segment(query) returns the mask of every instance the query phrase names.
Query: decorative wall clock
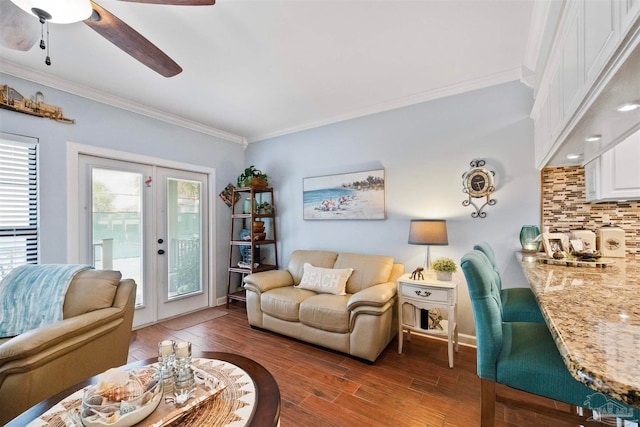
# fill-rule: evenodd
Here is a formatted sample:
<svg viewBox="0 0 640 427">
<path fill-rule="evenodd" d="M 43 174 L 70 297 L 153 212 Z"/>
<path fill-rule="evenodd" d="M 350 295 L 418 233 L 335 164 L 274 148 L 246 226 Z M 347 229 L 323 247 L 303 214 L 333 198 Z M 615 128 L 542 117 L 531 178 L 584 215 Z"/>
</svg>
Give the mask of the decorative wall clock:
<svg viewBox="0 0 640 427">
<path fill-rule="evenodd" d="M 483 211 L 486 205 L 492 206 L 496 204 L 497 200 L 490 198 L 495 189 L 495 185 L 494 180 L 495 172 L 485 168 L 486 161 L 479 159 L 475 159 L 470 162 L 470 169 L 462 175 L 463 192 L 468 194 L 468 199 L 462 202 L 463 206 L 467 206 L 471 205 L 475 208 L 475 212 L 470 215 L 474 218 L 485 218 L 487 214 Z M 474 202 L 474 199 L 485 197 L 484 203 L 480 206 Z"/>
</svg>

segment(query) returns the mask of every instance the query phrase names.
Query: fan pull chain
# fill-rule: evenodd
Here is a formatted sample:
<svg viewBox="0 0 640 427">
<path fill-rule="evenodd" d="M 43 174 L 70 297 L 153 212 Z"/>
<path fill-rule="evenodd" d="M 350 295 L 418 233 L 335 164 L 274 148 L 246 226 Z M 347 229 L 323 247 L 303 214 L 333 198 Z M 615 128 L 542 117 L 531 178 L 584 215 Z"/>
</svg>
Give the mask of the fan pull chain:
<svg viewBox="0 0 640 427">
<path fill-rule="evenodd" d="M 46 48 L 44 40 L 44 20 L 41 20 L 41 33 L 40 48 L 44 50 Z"/>
<path fill-rule="evenodd" d="M 49 45 L 50 47 L 49 38 L 49 25 L 48 20 L 46 24 L 47 26 L 47 46 L 46 44 L 47 51 L 47 55 L 45 60 L 45 64 L 48 66 L 52 65 L 51 64 L 51 60 L 49 54 Z"/>
</svg>

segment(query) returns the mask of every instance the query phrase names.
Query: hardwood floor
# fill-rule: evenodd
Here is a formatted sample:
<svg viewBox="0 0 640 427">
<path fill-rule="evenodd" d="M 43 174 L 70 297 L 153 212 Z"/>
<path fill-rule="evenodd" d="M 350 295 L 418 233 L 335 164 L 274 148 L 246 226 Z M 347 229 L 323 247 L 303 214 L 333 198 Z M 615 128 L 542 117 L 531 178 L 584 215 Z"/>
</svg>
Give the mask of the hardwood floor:
<svg viewBox="0 0 640 427">
<path fill-rule="evenodd" d="M 129 362 L 157 356 L 157 343 L 165 339 L 186 340 L 191 341 L 194 349 L 237 353 L 255 360 L 270 371 L 279 385 L 281 394 L 281 427 L 325 426 L 340 427 L 365 426 L 369 427 L 412 426 L 431 427 L 478 426 L 480 418 L 480 382 L 476 374 L 476 349 L 461 346 L 454 359 L 455 365 L 453 369 L 448 368 L 446 342 L 413 335 L 410 343 L 405 343 L 402 354 L 397 354 L 397 340 L 393 340 L 374 364 L 370 365 L 343 355 L 271 333 L 252 329 L 248 324 L 244 307 L 241 303 L 235 303 L 227 311 L 227 315 L 175 332 L 159 324 L 135 330 L 130 347 Z M 543 427 L 572 427 L 577 425 L 556 420 L 527 410 L 507 408 L 497 403 L 496 414 L 496 426 Z M 569 409 L 566 405 L 542 398 L 531 398 L 537 403 Z M 587 423 L 592 427 L 601 423 Z"/>
</svg>

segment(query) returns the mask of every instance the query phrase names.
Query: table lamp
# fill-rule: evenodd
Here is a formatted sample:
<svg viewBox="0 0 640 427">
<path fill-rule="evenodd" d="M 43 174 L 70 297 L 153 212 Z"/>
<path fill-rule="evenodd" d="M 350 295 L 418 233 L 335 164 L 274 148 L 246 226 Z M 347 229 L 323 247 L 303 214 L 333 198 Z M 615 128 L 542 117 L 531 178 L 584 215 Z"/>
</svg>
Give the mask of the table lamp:
<svg viewBox="0 0 640 427">
<path fill-rule="evenodd" d="M 410 226 L 408 242 L 409 244 L 418 245 L 426 245 L 426 269 L 429 270 L 431 265 L 430 252 L 430 245 L 448 245 L 448 241 L 446 224 L 446 220 L 438 219 L 415 219 L 410 221 Z"/>
</svg>

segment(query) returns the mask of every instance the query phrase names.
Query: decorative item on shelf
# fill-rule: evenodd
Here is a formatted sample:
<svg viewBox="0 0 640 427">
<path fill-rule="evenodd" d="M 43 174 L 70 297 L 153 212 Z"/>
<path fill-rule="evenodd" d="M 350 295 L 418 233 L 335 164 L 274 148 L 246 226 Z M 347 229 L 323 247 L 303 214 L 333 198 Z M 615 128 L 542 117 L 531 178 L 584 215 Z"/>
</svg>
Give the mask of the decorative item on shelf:
<svg viewBox="0 0 640 427">
<path fill-rule="evenodd" d="M 540 230 L 537 226 L 533 225 L 526 225 L 521 228 L 519 239 L 522 247 L 523 252 L 536 252 L 540 249 L 541 235 Z"/>
<path fill-rule="evenodd" d="M 252 260 L 251 255 L 251 246 L 248 244 L 240 247 L 240 254 L 242 259 L 238 265 L 242 268 L 250 268 Z M 260 256 L 260 249 L 259 245 L 254 247 L 255 266 L 259 266 Z M 242 240 L 250 240 L 249 230 L 242 230 L 246 232 L 247 239 Z"/>
<path fill-rule="evenodd" d="M 410 221 L 410 228 L 408 242 L 409 244 L 418 245 L 427 245 L 425 262 L 423 266 L 426 270 L 430 270 L 430 245 L 448 245 L 448 238 L 447 233 L 446 220 L 438 219 L 415 219 Z"/>
<path fill-rule="evenodd" d="M 436 308 L 433 308 L 428 311 L 428 329 L 443 330 L 444 330 L 442 325 L 441 324 L 441 320 L 442 322 L 443 318 L 440 312 L 440 309 Z"/>
<path fill-rule="evenodd" d="M 0 108 L 18 112 L 34 116 L 47 118 L 65 123 L 74 124 L 76 120 L 63 117 L 62 108 L 57 106 L 45 103 L 43 95 L 40 91 L 36 93 L 35 98 L 31 99 L 26 98 L 14 89 L 6 85 L 0 85 Z"/>
<path fill-rule="evenodd" d="M 273 206 L 268 202 L 261 202 L 263 203 L 259 203 L 256 207 L 256 210 L 258 214 L 266 215 L 270 215 L 273 214 Z"/>
<path fill-rule="evenodd" d="M 496 189 L 494 181 L 495 172 L 484 168 L 486 161 L 479 159 L 475 159 L 470 162 L 470 169 L 462 175 L 463 192 L 468 194 L 468 199 L 462 202 L 463 206 L 467 206 L 471 205 L 475 208 L 475 212 L 470 215 L 474 218 L 485 218 L 487 214 L 483 210 L 487 205 L 492 206 L 498 202 L 494 199 L 491 199 L 491 195 Z M 485 203 L 480 206 L 473 202 L 472 198 L 481 198 L 486 197 Z"/>
<path fill-rule="evenodd" d="M 606 225 L 605 225 L 597 230 L 597 235 L 596 239 L 597 243 L 597 247 L 604 257 L 613 257 L 624 258 L 626 254 L 625 231 L 621 228 L 611 223 Z"/>
<path fill-rule="evenodd" d="M 256 166 L 252 165 L 244 169 L 246 170 L 237 178 L 237 187 L 247 187 L 251 186 L 266 187 L 268 184 L 268 175 L 264 173 L 260 170 L 255 168 Z"/>
<path fill-rule="evenodd" d="M 252 203 L 252 199 L 248 198 L 247 198 L 245 199 L 244 200 L 243 209 L 243 213 L 248 214 L 249 214 L 253 211 L 251 211 Z M 257 206 L 256 205 L 255 200 L 253 200 L 254 212 L 257 210 Z"/>
<path fill-rule="evenodd" d="M 234 187 L 233 184 L 229 183 L 225 188 L 219 195 L 219 196 L 230 209 L 235 203 L 237 203 L 240 198 L 240 194 L 236 194 L 234 198 L 233 195 L 233 191 Z M 231 200 L 234 199 L 236 200 Z"/>
<path fill-rule="evenodd" d="M 453 260 L 449 258 L 444 257 L 435 260 L 432 265 L 433 270 L 435 270 L 437 279 L 441 281 L 452 281 L 452 274 L 457 271 L 457 266 Z"/>
</svg>

